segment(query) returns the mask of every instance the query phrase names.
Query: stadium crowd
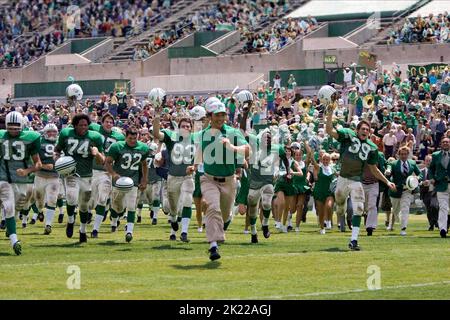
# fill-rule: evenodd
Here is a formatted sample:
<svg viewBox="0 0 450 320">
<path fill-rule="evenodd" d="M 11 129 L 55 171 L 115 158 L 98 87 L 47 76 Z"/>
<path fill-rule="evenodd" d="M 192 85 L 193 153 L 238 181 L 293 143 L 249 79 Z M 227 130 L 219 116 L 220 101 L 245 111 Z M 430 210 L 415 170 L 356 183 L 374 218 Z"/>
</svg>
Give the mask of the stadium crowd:
<svg viewBox="0 0 450 320">
<path fill-rule="evenodd" d="M 450 40 L 450 16 L 447 10 L 445 12 L 435 15 L 431 13 L 425 17 L 419 15 L 415 18 L 407 18 L 405 22 L 402 26 L 398 26 L 397 29 L 390 30 L 388 44 L 414 43 L 418 42 L 437 43 L 448 43 Z"/>
</svg>

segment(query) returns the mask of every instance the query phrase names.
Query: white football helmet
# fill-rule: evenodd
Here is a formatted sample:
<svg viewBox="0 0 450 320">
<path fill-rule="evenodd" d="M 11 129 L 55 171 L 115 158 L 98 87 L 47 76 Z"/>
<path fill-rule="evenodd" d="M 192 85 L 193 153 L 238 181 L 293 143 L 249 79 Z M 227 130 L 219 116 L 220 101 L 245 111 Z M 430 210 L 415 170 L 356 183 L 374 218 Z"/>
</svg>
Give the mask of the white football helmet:
<svg viewBox="0 0 450 320">
<path fill-rule="evenodd" d="M 82 99 L 83 95 L 83 91 L 81 87 L 77 84 L 70 84 L 66 89 L 66 94 L 67 98 L 74 98 L 78 101 L 80 101 Z"/>
<path fill-rule="evenodd" d="M 23 129 L 25 120 L 21 113 L 20 113 L 16 111 L 12 111 L 7 114 L 5 118 L 5 124 L 6 128 L 11 125 L 17 128 L 18 127 L 19 127 L 21 131 Z"/>
<path fill-rule="evenodd" d="M 205 109 L 206 112 L 208 113 L 212 112 L 213 108 L 210 106 L 219 104 L 222 102 L 216 97 L 211 97 L 206 100 L 204 105 Z"/>
<path fill-rule="evenodd" d="M 332 87 L 328 85 L 324 85 L 326 86 L 322 86 L 318 92 L 318 97 L 321 103 L 327 105 L 333 102 L 334 99 L 332 97 L 337 91 Z"/>
<path fill-rule="evenodd" d="M 56 141 L 58 136 L 58 129 L 56 125 L 52 123 L 50 123 L 46 125 L 43 130 L 43 135 L 46 140 L 51 141 Z"/>
<path fill-rule="evenodd" d="M 236 96 L 236 97 L 239 102 L 241 106 L 244 105 L 244 104 L 254 100 L 253 95 L 250 91 L 246 90 L 241 90 Z"/>
<path fill-rule="evenodd" d="M 153 106 L 157 107 L 161 106 L 165 98 L 166 94 L 166 93 L 163 89 L 159 88 L 154 88 L 149 92 L 148 97 L 148 99 L 151 103 Z"/>
<path fill-rule="evenodd" d="M 204 107 L 200 106 L 195 106 L 190 112 L 192 117 L 194 121 L 198 121 L 202 120 L 202 118 L 206 117 L 206 111 Z"/>
</svg>

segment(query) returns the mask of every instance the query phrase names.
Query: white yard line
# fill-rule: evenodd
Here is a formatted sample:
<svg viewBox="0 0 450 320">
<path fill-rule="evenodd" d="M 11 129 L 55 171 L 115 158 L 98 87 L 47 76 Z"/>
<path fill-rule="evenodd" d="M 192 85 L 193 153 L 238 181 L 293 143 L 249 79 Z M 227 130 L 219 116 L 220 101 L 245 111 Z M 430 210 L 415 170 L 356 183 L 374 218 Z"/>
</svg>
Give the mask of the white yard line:
<svg viewBox="0 0 450 320">
<path fill-rule="evenodd" d="M 440 282 L 422 283 L 410 284 L 404 285 L 390 286 L 382 287 L 378 290 L 362 289 L 356 289 L 343 291 L 329 292 L 317 292 L 302 294 L 277 295 L 269 296 L 264 296 L 245 298 L 251 300 L 278 299 L 302 297 L 312 297 L 326 295 L 338 295 L 345 294 L 366 292 L 373 291 L 378 291 L 385 290 L 406 288 L 423 287 L 442 285 L 450 285 L 450 280 L 445 280 Z M 237 298 L 232 298 L 235 299 Z"/>
</svg>

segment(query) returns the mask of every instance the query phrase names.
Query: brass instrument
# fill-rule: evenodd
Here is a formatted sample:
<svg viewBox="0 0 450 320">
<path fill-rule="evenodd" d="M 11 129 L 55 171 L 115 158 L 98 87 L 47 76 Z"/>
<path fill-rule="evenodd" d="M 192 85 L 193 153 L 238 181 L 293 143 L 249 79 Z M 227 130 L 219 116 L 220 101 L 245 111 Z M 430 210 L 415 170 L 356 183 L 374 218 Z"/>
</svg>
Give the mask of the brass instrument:
<svg viewBox="0 0 450 320">
<path fill-rule="evenodd" d="M 298 101 L 298 105 L 302 107 L 303 109 L 307 110 L 308 113 L 311 106 L 311 101 L 306 99 L 300 99 L 302 100 Z"/>
<path fill-rule="evenodd" d="M 363 107 L 364 109 L 368 109 L 373 110 L 374 106 L 374 97 L 371 95 L 366 95 L 363 100 Z"/>
</svg>

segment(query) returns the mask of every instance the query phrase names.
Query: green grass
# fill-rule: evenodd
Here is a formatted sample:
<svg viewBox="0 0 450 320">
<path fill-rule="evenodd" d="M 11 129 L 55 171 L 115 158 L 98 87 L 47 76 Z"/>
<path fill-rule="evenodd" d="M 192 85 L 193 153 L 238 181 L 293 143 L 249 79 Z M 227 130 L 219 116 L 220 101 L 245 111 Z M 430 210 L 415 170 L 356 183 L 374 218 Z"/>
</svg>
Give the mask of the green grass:
<svg viewBox="0 0 450 320">
<path fill-rule="evenodd" d="M 0 264 L 2 271 L 0 299 L 250 299 L 450 299 L 450 239 L 441 239 L 437 231 L 429 233 L 425 215 L 411 215 L 407 237 L 399 237 L 399 228 L 390 233 L 381 228 L 369 239 L 363 231 L 359 242 L 363 251 L 353 253 L 347 249 L 350 232 L 340 233 L 335 229 L 325 235 L 319 235 L 314 214 L 308 213 L 308 222 L 302 225 L 300 233 L 277 234 L 271 220 L 272 237 L 265 240 L 259 230 L 260 244 L 250 245 L 250 235 L 243 234 L 244 218 L 238 217 L 231 224 L 226 243 L 219 248 L 223 259 L 209 263 L 205 233 L 198 234 L 193 220 L 191 224 L 189 244 L 168 241 L 169 227 L 166 217 L 160 213 L 158 226 L 151 226 L 146 210 L 142 224 L 136 226 L 132 243 L 125 243 L 123 223 L 116 234 L 109 233 L 109 222 L 103 225 L 98 239 L 88 239 L 88 244 L 78 245 L 77 231 L 71 240 L 65 237 L 65 225 L 55 223 L 51 236 L 44 236 L 42 223 L 17 230 L 24 249 L 22 256 L 15 256 L 7 239 L 2 235 L 0 242 Z M 66 268 L 71 265 L 78 265 L 81 271 L 81 290 L 67 290 L 66 282 L 69 276 Z M 372 291 L 367 289 L 367 267 L 377 265 L 381 271 L 381 290 Z M 380 226 L 384 225 L 381 214 Z"/>
</svg>

